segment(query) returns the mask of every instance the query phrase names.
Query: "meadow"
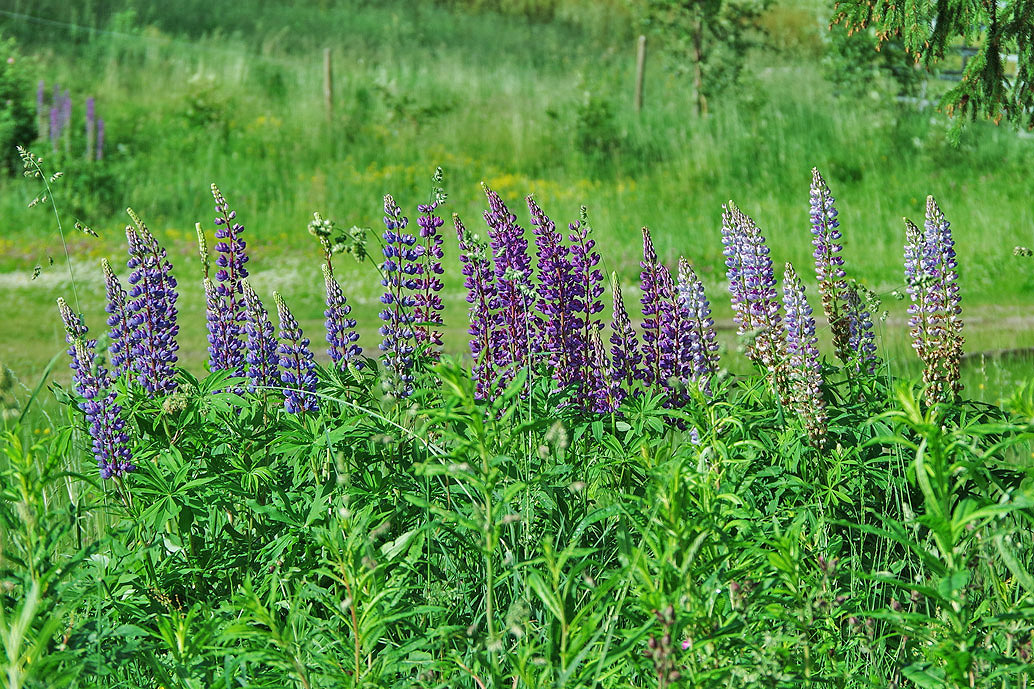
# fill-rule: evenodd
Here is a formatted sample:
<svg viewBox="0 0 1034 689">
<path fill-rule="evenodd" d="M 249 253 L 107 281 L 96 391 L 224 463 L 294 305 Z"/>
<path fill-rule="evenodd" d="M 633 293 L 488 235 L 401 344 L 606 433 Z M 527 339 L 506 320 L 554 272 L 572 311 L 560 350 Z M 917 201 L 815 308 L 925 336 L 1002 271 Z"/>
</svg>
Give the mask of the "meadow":
<svg viewBox="0 0 1034 689">
<path fill-rule="evenodd" d="M 0 21 L 46 88 L 72 89 L 71 123 L 88 95 L 105 126 L 88 141 L 71 132 L 20 151 L 22 177 L 0 178 L 0 324 L 0 687 L 920 687 L 1027 687 L 1034 672 L 1034 491 L 1034 406 L 1029 323 L 1031 229 L 1029 138 L 976 122 L 952 145 L 943 115 L 898 102 L 886 80 L 849 93 L 829 80 L 820 8 L 777 3 L 765 20 L 782 38 L 753 54 L 744 79 L 703 118 L 691 112 L 692 88 L 658 56 L 650 58 L 644 111 L 631 108 L 633 24 L 624 4 L 574 0 L 235 4 L 217 12 L 190 0 L 158 14 L 146 3 L 101 1 L 80 7 L 15 0 Z M 332 46 L 335 100 L 329 121 L 322 91 L 323 48 Z"/>
</svg>

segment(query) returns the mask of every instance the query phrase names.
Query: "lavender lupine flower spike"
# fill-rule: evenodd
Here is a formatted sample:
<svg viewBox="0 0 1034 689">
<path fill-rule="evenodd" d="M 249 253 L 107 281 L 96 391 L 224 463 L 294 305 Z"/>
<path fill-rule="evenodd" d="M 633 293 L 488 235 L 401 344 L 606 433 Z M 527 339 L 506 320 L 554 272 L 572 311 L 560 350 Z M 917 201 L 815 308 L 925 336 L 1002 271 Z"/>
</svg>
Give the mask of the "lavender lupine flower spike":
<svg viewBox="0 0 1034 689">
<path fill-rule="evenodd" d="M 286 411 L 293 414 L 318 410 L 318 402 L 315 394 L 317 381 L 313 354 L 309 348 L 309 339 L 305 338 L 297 321 L 280 295 L 275 291 L 273 295 L 277 307 L 280 324 L 280 334 L 281 343 L 278 349 L 281 381 L 284 387 L 285 407 Z"/>
<path fill-rule="evenodd" d="M 634 385 L 634 381 L 640 377 L 640 364 L 642 357 L 635 329 L 632 325 L 624 304 L 620 285 L 615 273 L 611 277 L 613 303 L 610 340 L 611 346 L 611 367 L 612 377 L 616 380 L 624 383 L 626 390 L 630 391 Z"/>
<path fill-rule="evenodd" d="M 211 188 L 215 204 L 216 217 L 214 221 L 217 227 L 215 232 L 217 256 L 215 262 L 217 267 L 214 285 L 217 298 L 215 316 L 223 323 L 216 329 L 220 332 L 214 343 L 210 340 L 210 370 L 227 370 L 238 376 L 244 376 L 244 357 L 243 324 L 245 319 L 241 283 L 248 275 L 247 267 L 246 243 L 242 236 L 244 227 L 236 221 L 236 211 L 232 210 L 216 185 L 212 183 Z"/>
<path fill-rule="evenodd" d="M 417 221 L 421 246 L 414 313 L 415 319 L 414 334 L 417 345 L 427 345 L 427 354 L 434 360 L 440 357 L 442 345 L 442 332 L 433 326 L 443 324 L 442 313 L 443 306 L 440 295 L 443 284 L 440 276 L 444 273 L 441 261 L 443 257 L 443 238 L 439 231 L 445 221 L 435 213 L 447 196 L 441 187 L 443 176 L 442 169 L 438 167 L 434 177 L 434 185 L 430 203 L 418 205 L 419 217 Z"/>
<path fill-rule="evenodd" d="M 941 344 L 937 356 L 942 386 L 938 397 L 943 400 L 955 399 L 961 391 L 960 370 L 964 344 L 961 300 L 958 281 L 956 253 L 949 223 L 933 197 L 928 195 L 926 205 L 925 238 L 932 265 L 931 278 L 933 278 L 931 291 L 940 310 L 936 324 L 937 332 L 935 337 Z"/>
<path fill-rule="evenodd" d="M 538 257 L 539 278 L 537 306 L 541 330 L 538 338 L 556 379 L 561 387 L 577 383 L 587 343 L 583 339 L 584 319 L 577 296 L 579 288 L 570 257 L 570 250 L 564 243 L 563 234 L 557 230 L 555 224 L 529 195 L 526 199 L 529 209 Z"/>
<path fill-rule="evenodd" d="M 678 299 L 681 327 L 685 334 L 679 338 L 679 351 L 678 355 L 680 376 L 684 382 L 694 381 L 703 392 L 710 392 L 710 380 L 717 371 L 719 359 L 717 338 L 711 313 L 710 305 L 705 293 L 703 284 L 689 262 L 683 258 L 680 262 L 678 288 Z"/>
<path fill-rule="evenodd" d="M 326 295 L 325 324 L 327 341 L 330 346 L 327 351 L 335 367 L 342 371 L 363 352 L 356 343 L 360 334 L 355 331 L 356 320 L 349 317 L 351 309 L 347 302 L 340 285 L 332 273 L 330 264 L 322 264 L 322 269 L 325 280 Z"/>
<path fill-rule="evenodd" d="M 416 237 L 404 231 L 408 224 L 408 220 L 390 195 L 384 197 L 385 224 L 382 272 L 382 284 L 386 289 L 380 300 L 387 307 L 378 314 L 384 323 L 379 330 L 383 340 L 379 346 L 386 369 L 395 377 L 395 393 L 402 397 L 408 397 L 413 392 L 414 310 L 417 301 L 413 293 L 417 288 L 418 260 L 420 256 L 420 248 L 416 247 Z"/>
<path fill-rule="evenodd" d="M 253 393 L 256 389 L 270 386 L 279 386 L 280 380 L 278 369 L 278 344 L 274 334 L 273 326 L 269 319 L 267 311 L 256 293 L 247 280 L 242 280 L 242 297 L 244 302 L 246 318 L 244 325 L 246 336 L 246 348 L 247 376 L 250 380 L 249 391 Z"/>
<path fill-rule="evenodd" d="M 847 320 L 849 333 L 848 341 L 849 361 L 854 362 L 854 371 L 874 375 L 878 363 L 876 342 L 871 314 L 864 301 L 861 293 L 863 288 L 856 284 L 849 284 L 845 297 L 844 313 Z"/>
<path fill-rule="evenodd" d="M 824 312 L 829 321 L 834 349 L 838 357 L 846 363 L 852 356 L 848 343 L 850 326 L 844 313 L 847 287 L 846 276 L 842 255 L 841 235 L 834 199 L 825 181 L 817 169 L 813 168 L 810 192 L 810 213 L 816 275 Z"/>
<path fill-rule="evenodd" d="M 480 399 L 491 399 L 495 393 L 496 372 L 493 365 L 496 358 L 493 347 L 497 340 L 493 335 L 494 313 L 497 303 L 493 268 L 488 247 L 480 238 L 467 231 L 458 215 L 454 214 L 453 219 L 457 234 L 465 286 L 467 290 L 466 300 L 470 305 L 469 309 L 470 325 L 468 332 L 471 336 L 469 344 L 473 359 L 472 370 L 475 386 L 475 395 Z"/>
<path fill-rule="evenodd" d="M 102 259 L 102 267 L 104 274 L 107 300 L 106 311 L 108 315 L 107 323 L 109 327 L 109 335 L 111 342 L 108 349 L 114 376 L 121 377 L 128 369 L 128 357 L 130 344 L 129 321 L 129 313 L 127 307 L 127 295 L 121 283 L 106 259 Z"/>
<path fill-rule="evenodd" d="M 136 227 L 126 227 L 130 258 L 127 264 L 130 269 L 128 297 L 128 323 L 130 367 L 137 375 L 138 382 L 150 393 L 165 394 L 174 392 L 177 386 L 175 380 L 178 345 L 176 339 L 179 329 L 176 319 L 177 284 L 165 251 L 131 208 L 127 210 Z"/>
<path fill-rule="evenodd" d="M 930 324 L 930 319 L 933 309 L 930 301 L 926 249 L 922 233 L 912 221 L 905 217 L 906 239 L 904 251 L 904 265 L 906 290 L 911 302 L 908 308 L 910 333 L 912 337 L 912 345 L 921 360 L 925 362 L 929 359 L 928 347 L 933 343 L 933 330 Z"/>
<path fill-rule="evenodd" d="M 87 329 L 81 318 L 70 309 L 63 299 L 58 298 L 58 304 L 60 313 L 66 329 L 66 340 L 70 346 L 69 351 L 76 390 L 85 399 L 78 404 L 85 414 L 94 456 L 103 479 L 118 478 L 135 469 L 128 445 L 129 437 L 125 430 L 125 422 L 121 416 L 121 407 L 116 402 L 116 392 L 111 389 L 107 371 L 101 366 L 95 364 L 95 340 L 86 340 Z"/>
<path fill-rule="evenodd" d="M 827 414 L 822 392 L 821 366 L 817 345 L 816 328 L 812 310 L 806 299 L 804 287 L 792 266 L 788 263 L 785 270 L 783 290 L 786 314 L 787 384 L 787 395 L 789 404 L 801 417 L 813 445 L 820 448 L 825 444 L 827 431 Z"/>
</svg>

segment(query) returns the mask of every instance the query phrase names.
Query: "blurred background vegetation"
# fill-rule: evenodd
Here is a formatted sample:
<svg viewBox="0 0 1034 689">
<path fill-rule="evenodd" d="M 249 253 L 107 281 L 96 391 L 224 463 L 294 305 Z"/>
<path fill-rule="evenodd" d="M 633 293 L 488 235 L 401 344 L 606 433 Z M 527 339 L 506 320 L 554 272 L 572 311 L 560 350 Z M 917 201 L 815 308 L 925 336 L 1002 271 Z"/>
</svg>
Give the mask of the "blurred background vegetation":
<svg viewBox="0 0 1034 689">
<path fill-rule="evenodd" d="M 911 367 L 901 315 L 903 216 L 920 217 L 927 193 L 937 196 L 956 232 L 970 352 L 1029 347 L 1034 271 L 1030 261 L 1012 256 L 1015 245 L 1034 246 L 1031 138 L 1011 128 L 977 121 L 954 144 L 947 135 L 953 122 L 932 105 L 949 83 L 918 67 L 892 42 L 877 52 L 874 34 L 829 27 L 831 2 L 775 0 L 681 2 L 662 0 L 333 0 L 272 1 L 7 0 L 0 7 L 0 148 L 10 172 L 0 176 L 0 324 L 17 323 L 0 337 L 0 360 L 30 380 L 64 341 L 53 300 L 71 290 L 53 214 L 26 205 L 39 191 L 16 173 L 13 145 L 28 145 L 65 176 L 54 183 L 82 305 L 95 332 L 103 328 L 100 256 L 122 265 L 124 208 L 131 205 L 170 248 L 181 284 L 183 360 L 199 369 L 205 345 L 193 223 L 211 228 L 210 182 L 218 183 L 246 227 L 256 288 L 287 292 L 316 341 L 323 313 L 318 248 L 305 229 L 316 210 L 344 225 L 381 229 L 381 197 L 390 192 L 412 213 L 427 196 L 435 166 L 445 167 L 450 209 L 475 227 L 484 205 L 477 183 L 493 186 L 523 219 L 523 196 L 531 192 L 558 222 L 571 222 L 586 203 L 607 266 L 631 286 L 638 272 L 640 226 L 650 225 L 662 256 L 672 262 L 684 254 L 698 265 L 720 317 L 728 315 L 719 232 L 720 205 L 731 198 L 755 218 L 769 238 L 774 260 L 808 265 L 811 253 L 807 207 L 811 167 L 820 168 L 838 198 L 849 273 L 884 297 L 890 355 Z M 344 276 L 364 330 L 364 346 L 373 350 L 379 282 L 366 265 Z M 455 250 L 448 257 L 447 310 L 450 349 L 462 351 L 465 307 Z M 1011 364 L 975 356 L 969 371 L 977 386 L 1000 387 L 987 371 L 999 366 L 1005 379 L 1030 372 L 1030 358 Z M 92 97 L 104 127 L 103 157 L 98 161 L 87 141 L 85 101 Z M 637 36 L 648 36 L 643 110 L 633 108 Z M 66 93 L 71 105 L 67 126 L 52 140 L 48 110 Z M 324 104 L 324 51 L 331 49 L 333 111 Z M 76 218 L 96 229 L 98 240 L 69 229 Z M 45 105 L 36 107 L 40 81 Z M 37 262 L 45 272 L 31 280 Z"/>
</svg>

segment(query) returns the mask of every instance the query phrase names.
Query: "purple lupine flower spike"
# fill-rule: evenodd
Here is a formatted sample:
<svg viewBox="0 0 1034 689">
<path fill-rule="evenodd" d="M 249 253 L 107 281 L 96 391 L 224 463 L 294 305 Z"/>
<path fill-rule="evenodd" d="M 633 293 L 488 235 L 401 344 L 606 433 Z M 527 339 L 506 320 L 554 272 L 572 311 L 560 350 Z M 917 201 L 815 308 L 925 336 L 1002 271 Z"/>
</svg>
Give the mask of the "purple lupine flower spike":
<svg viewBox="0 0 1034 689">
<path fill-rule="evenodd" d="M 689 262 L 683 258 L 680 262 L 678 287 L 681 321 L 686 332 L 685 338 L 679 338 L 686 344 L 686 348 L 680 350 L 680 372 L 682 380 L 695 382 L 707 394 L 710 390 L 710 381 L 718 369 L 719 358 L 717 337 L 709 303 L 705 293 L 703 284 Z"/>
<path fill-rule="evenodd" d="M 783 289 L 786 314 L 787 384 L 787 394 L 789 405 L 801 416 L 813 446 L 824 447 L 827 431 L 827 415 L 822 390 L 822 374 L 817 345 L 816 328 L 812 310 L 806 299 L 804 287 L 791 264 L 787 263 Z"/>
<path fill-rule="evenodd" d="M 382 272 L 382 285 L 386 289 L 380 300 L 386 307 L 378 314 L 384 323 L 379 330 L 383 340 L 379 345 L 385 367 L 394 378 L 396 395 L 407 397 L 413 392 L 414 312 L 417 300 L 413 293 L 417 288 L 417 278 L 421 249 L 416 246 L 416 237 L 404 231 L 408 224 L 408 220 L 391 196 L 384 197 L 385 224 Z"/>
<path fill-rule="evenodd" d="M 111 389 L 107 371 L 96 362 L 95 340 L 86 340 L 87 329 L 81 318 L 70 309 L 64 300 L 59 298 L 58 303 L 60 313 L 66 329 L 66 341 L 70 346 L 71 367 L 74 371 L 73 380 L 77 391 L 84 399 L 78 406 L 85 414 L 94 456 L 103 479 L 118 478 L 136 469 L 128 446 L 129 438 L 121 412 L 121 408 L 116 401 L 116 392 Z"/>
<path fill-rule="evenodd" d="M 210 369 L 231 371 L 236 376 L 244 376 L 244 356 L 243 325 L 245 318 L 241 283 L 248 276 L 246 242 L 242 237 L 244 227 L 236 221 L 236 211 L 232 210 L 216 185 L 212 183 L 211 188 L 215 204 L 216 217 L 214 221 L 217 227 L 215 233 L 216 269 L 214 286 L 217 299 L 216 308 L 222 324 L 219 328 L 220 334 L 210 346 Z"/>
<path fill-rule="evenodd" d="M 505 388 L 530 361 L 532 356 L 540 351 L 533 309 L 535 297 L 531 283 L 532 269 L 523 229 L 498 195 L 486 185 L 481 184 L 489 203 L 489 210 L 484 213 L 494 264 L 497 302 L 496 321 L 492 332 L 497 340 L 491 349 L 496 358 L 497 380 L 500 387 Z"/>
<path fill-rule="evenodd" d="M 537 309 L 540 313 L 535 324 L 541 328 L 538 337 L 544 352 L 548 355 L 548 362 L 560 387 L 577 383 L 586 346 L 583 336 L 583 316 L 580 301 L 577 296 L 579 289 L 570 256 L 570 250 L 564 243 L 563 234 L 557 230 L 555 224 L 529 195 L 526 199 L 529 208 L 532 228 L 537 249 L 539 274 Z"/>
<path fill-rule="evenodd" d="M 489 399 L 494 396 L 496 376 L 493 364 L 496 359 L 493 349 L 496 340 L 493 335 L 496 294 L 493 268 L 488 247 L 478 236 L 468 232 L 457 214 L 453 214 L 454 225 L 457 233 L 464 284 L 467 290 L 466 300 L 470 305 L 469 309 L 470 325 L 468 332 L 471 336 L 469 346 L 473 359 L 472 370 L 475 386 L 475 394 L 478 399 Z"/>
<path fill-rule="evenodd" d="M 747 357 L 767 370 L 778 393 L 782 385 L 781 367 L 784 354 L 784 337 L 772 263 L 765 240 L 754 220 L 743 213 L 730 201 L 723 211 L 723 244 L 735 320 L 739 326 L 738 335 L 751 337 L 753 341 L 747 347 Z"/>
<path fill-rule="evenodd" d="M 273 295 L 277 307 L 280 326 L 279 336 L 281 343 L 278 349 L 281 381 L 284 387 L 285 408 L 288 413 L 297 414 L 307 411 L 318 411 L 318 401 L 315 394 L 317 381 L 313 354 L 309 347 L 309 339 L 304 336 L 297 321 L 280 295 L 275 291 Z"/>
<path fill-rule="evenodd" d="M 620 285 L 615 274 L 612 274 L 612 289 L 613 303 L 610 340 L 611 346 L 611 355 L 612 377 L 616 380 L 623 382 L 627 391 L 631 391 L 634 383 L 641 375 L 640 364 L 642 358 L 636 333 L 625 308 Z"/>
<path fill-rule="evenodd" d="M 127 311 L 129 343 L 130 367 L 137 375 L 137 381 L 151 394 L 166 394 L 174 392 L 177 386 L 175 379 L 178 346 L 176 339 L 179 329 L 177 322 L 177 284 L 165 251 L 132 209 L 127 209 L 135 225 L 126 228 L 130 257 L 127 264 L 130 269 Z"/>
<path fill-rule="evenodd" d="M 861 292 L 862 288 L 856 284 L 850 284 L 845 295 L 844 313 L 847 320 L 849 332 L 848 345 L 848 350 L 851 354 L 849 361 L 854 363 L 854 371 L 874 375 L 878 361 L 876 344 L 871 313 L 862 298 Z"/>
<path fill-rule="evenodd" d="M 325 322 L 327 342 L 330 346 L 327 351 L 335 367 L 339 370 L 343 370 L 363 353 L 361 347 L 356 344 L 360 334 L 356 331 L 356 320 L 349 317 L 352 308 L 347 302 L 340 285 L 332 273 L 330 264 L 323 264 L 322 269 L 325 279 L 326 297 Z M 363 365 L 358 361 L 357 366 Z"/>
<path fill-rule="evenodd" d="M 588 221 L 586 206 L 580 208 L 580 219 L 574 223 L 569 224 L 570 258 L 575 287 L 573 308 L 579 315 L 582 325 L 582 342 L 588 342 L 592 330 L 600 325 L 598 314 L 602 312 L 604 307 L 600 298 L 604 292 L 602 272 L 598 268 L 601 258 L 595 247 L 595 239 L 591 237 L 592 228 Z M 579 380 L 587 380 L 589 372 L 585 369 L 590 363 L 582 357 Z"/>
<path fill-rule="evenodd" d="M 931 294 L 936 295 L 934 300 L 940 309 L 936 325 L 937 331 L 936 338 L 940 344 L 937 354 L 941 388 L 936 393 L 939 399 L 947 401 L 956 398 L 961 392 L 960 370 L 964 344 L 961 300 L 957 270 L 958 265 L 949 223 L 933 197 L 928 195 L 926 205 L 925 238 L 932 265 L 930 276 L 932 280 Z"/>
<path fill-rule="evenodd" d="M 600 332 L 602 326 L 595 324 L 590 331 L 585 384 L 585 405 L 590 411 L 598 413 L 607 413 L 616 410 L 619 406 L 624 396 L 619 380 L 611 375 L 612 365 L 608 360 Z"/>
<path fill-rule="evenodd" d="M 912 345 L 923 362 L 928 359 L 926 349 L 928 344 L 932 339 L 929 318 L 931 311 L 929 304 L 927 271 L 925 265 L 925 247 L 922 233 L 912 221 L 905 217 L 906 231 L 906 240 L 904 250 L 904 264 L 906 291 L 910 298 L 910 304 L 908 308 L 910 333 L 912 338 Z"/>
<path fill-rule="evenodd" d="M 109 335 L 111 342 L 108 349 L 114 376 L 121 377 L 128 369 L 128 358 L 130 345 L 129 320 L 130 316 L 127 306 L 127 295 L 121 283 L 106 259 L 102 259 L 102 268 L 104 273 L 107 301 L 106 310 L 108 314 L 107 323 L 109 327 Z"/>
<path fill-rule="evenodd" d="M 655 385 L 666 385 L 670 372 L 670 359 L 675 345 L 670 338 L 670 326 L 672 318 L 671 307 L 674 297 L 673 289 L 674 285 L 666 268 L 660 263 L 648 228 L 644 227 L 642 231 L 643 239 L 643 259 L 640 264 L 641 268 L 640 278 L 642 293 L 641 301 L 644 318 L 642 325 L 643 333 L 643 358 L 642 379 L 648 387 Z"/>
<path fill-rule="evenodd" d="M 238 337 L 235 323 L 230 321 L 229 314 L 221 308 L 221 301 L 214 283 L 207 276 L 204 280 L 204 289 L 206 301 L 206 316 L 208 335 L 208 347 L 210 371 L 235 369 L 225 369 L 216 363 L 230 347 L 229 342 Z"/>
<path fill-rule="evenodd" d="M 414 332 L 416 344 L 426 346 L 427 354 L 434 360 L 440 358 L 443 343 L 441 330 L 433 326 L 441 326 L 443 322 L 442 315 L 443 306 L 440 294 L 443 284 L 440 276 L 445 272 L 442 266 L 443 252 L 443 238 L 439 231 L 445 221 L 435 213 L 447 196 L 441 188 L 442 170 L 438 168 L 434 177 L 434 187 L 430 203 L 418 205 L 418 211 L 421 215 L 417 220 L 422 251 L 420 257 L 416 293 L 416 302 L 414 310 L 415 322 Z"/>
<path fill-rule="evenodd" d="M 839 358 L 846 363 L 853 355 L 848 346 L 849 334 L 849 324 L 844 313 L 847 285 L 841 242 L 841 235 L 835 202 L 826 182 L 817 169 L 813 167 L 810 191 L 810 213 L 816 275 L 824 312 L 830 325 L 834 350 Z"/>
<path fill-rule="evenodd" d="M 247 376 L 250 381 L 248 388 L 250 392 L 271 386 L 278 387 L 280 383 L 278 345 L 267 311 L 255 291 L 245 278 L 242 282 L 242 296 L 245 308 L 245 317 L 244 329 L 246 336 L 245 358 L 247 365 Z"/>
</svg>

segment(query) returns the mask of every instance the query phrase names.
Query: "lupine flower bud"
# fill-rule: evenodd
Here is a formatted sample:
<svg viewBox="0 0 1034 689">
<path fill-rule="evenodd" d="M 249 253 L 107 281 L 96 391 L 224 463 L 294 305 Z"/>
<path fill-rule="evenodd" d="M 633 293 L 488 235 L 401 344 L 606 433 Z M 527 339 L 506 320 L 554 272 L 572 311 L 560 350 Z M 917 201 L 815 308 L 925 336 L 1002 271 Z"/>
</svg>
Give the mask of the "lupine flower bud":
<svg viewBox="0 0 1034 689">
<path fill-rule="evenodd" d="M 280 325 L 279 335 L 281 342 L 278 348 L 281 381 L 284 387 L 285 408 L 288 413 L 297 414 L 307 411 L 318 411 L 318 402 L 315 394 L 317 381 L 313 354 L 309 348 L 309 339 L 305 338 L 297 321 L 279 294 L 275 291 L 273 295 L 277 308 Z"/>
<path fill-rule="evenodd" d="M 644 227 L 642 231 L 643 239 L 643 259 L 640 264 L 641 268 L 640 278 L 642 293 L 641 301 L 644 318 L 642 325 L 643 333 L 643 358 L 642 379 L 647 386 L 664 385 L 669 377 L 674 346 L 669 328 L 673 320 L 672 307 L 675 297 L 675 286 L 667 269 L 659 260 L 648 228 Z"/>
<path fill-rule="evenodd" d="M 325 282 L 326 294 L 325 324 L 327 341 L 330 346 L 327 351 L 335 367 L 343 371 L 350 362 L 361 355 L 362 349 L 356 343 L 360 334 L 355 330 L 356 320 L 349 317 L 351 310 L 339 284 L 331 272 L 330 264 L 322 264 Z"/>
<path fill-rule="evenodd" d="M 632 325 L 624 304 L 621 289 L 616 274 L 612 274 L 612 289 L 613 303 L 610 342 L 612 346 L 611 353 L 612 376 L 615 380 L 623 382 L 627 390 L 631 390 L 635 380 L 641 376 L 640 363 L 642 358 L 635 329 Z"/>
<path fill-rule="evenodd" d="M 827 415 L 822 390 L 822 376 L 817 344 L 816 329 L 812 310 L 806 299 L 804 287 L 791 264 L 787 263 L 784 278 L 783 292 L 786 315 L 786 342 L 787 360 L 786 364 L 787 402 L 802 418 L 813 445 L 821 447 L 826 443 Z"/>
<path fill-rule="evenodd" d="M 624 396 L 619 379 L 614 378 L 611 374 L 611 366 L 607 359 L 606 351 L 603 344 L 599 325 L 594 325 L 590 332 L 589 339 L 589 351 L 587 363 L 585 387 L 585 406 L 591 411 L 598 413 L 607 413 L 616 410 Z"/>
</svg>

